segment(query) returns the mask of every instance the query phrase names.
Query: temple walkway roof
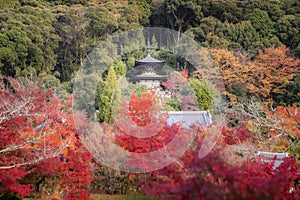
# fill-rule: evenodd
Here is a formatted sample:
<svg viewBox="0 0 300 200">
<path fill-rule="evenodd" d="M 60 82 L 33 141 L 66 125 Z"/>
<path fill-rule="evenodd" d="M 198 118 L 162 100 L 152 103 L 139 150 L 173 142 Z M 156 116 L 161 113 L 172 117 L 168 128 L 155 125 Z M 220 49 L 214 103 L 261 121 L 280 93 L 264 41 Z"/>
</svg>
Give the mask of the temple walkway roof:
<svg viewBox="0 0 300 200">
<path fill-rule="evenodd" d="M 182 126 L 185 128 L 191 128 L 189 127 L 193 124 L 200 124 L 206 127 L 212 124 L 212 119 L 209 111 L 168 111 L 169 118 L 168 116 L 167 121 L 168 125 L 172 125 L 176 123 L 182 123 Z"/>
</svg>

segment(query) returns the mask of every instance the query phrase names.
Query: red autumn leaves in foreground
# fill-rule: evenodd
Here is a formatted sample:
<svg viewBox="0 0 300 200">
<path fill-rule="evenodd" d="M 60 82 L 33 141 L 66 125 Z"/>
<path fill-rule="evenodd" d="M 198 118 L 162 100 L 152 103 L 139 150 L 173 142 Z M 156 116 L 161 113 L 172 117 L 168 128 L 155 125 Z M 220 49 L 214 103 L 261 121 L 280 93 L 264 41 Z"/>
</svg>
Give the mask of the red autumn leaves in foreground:
<svg viewBox="0 0 300 200">
<path fill-rule="evenodd" d="M 2 79 L 1 93 L 4 98 L 1 99 L 1 121 L 0 125 L 1 137 L 1 170 L 0 179 L 3 184 L 1 190 L 13 192 L 21 196 L 28 196 L 33 189 L 33 184 L 25 181 L 34 174 L 44 177 L 52 178 L 55 185 L 62 189 L 64 199 L 89 199 L 89 194 L 87 189 L 92 179 L 90 164 L 91 156 L 80 143 L 70 112 L 70 100 L 63 101 L 58 99 L 49 91 L 44 91 L 33 85 L 29 84 L 25 86 L 13 79 Z M 153 198 L 166 199 L 284 199 L 298 199 L 300 195 L 298 184 L 299 178 L 299 168 L 294 157 L 286 158 L 281 166 L 273 170 L 272 163 L 264 163 L 254 159 L 250 156 L 236 164 L 230 162 L 225 152 L 226 148 L 248 141 L 256 143 L 246 126 L 235 128 L 223 128 L 221 137 L 213 151 L 204 158 L 199 160 L 198 153 L 206 132 L 205 129 L 197 129 L 197 135 L 194 142 L 183 156 L 171 165 L 157 171 L 144 174 L 145 179 L 137 181 L 144 193 Z M 169 127 L 166 122 L 167 115 L 163 115 L 157 121 L 163 124 L 151 138 L 138 138 L 128 135 L 132 130 L 133 126 L 121 126 L 128 124 L 128 121 L 120 119 L 113 129 L 106 129 L 118 132 L 113 140 L 119 145 L 131 152 L 142 153 L 154 151 L 162 148 L 172 140 L 180 129 L 187 134 L 195 130 L 181 129 L 179 123 Z M 118 114 L 129 117 L 133 123 L 150 133 L 153 129 L 150 125 L 154 115 L 159 112 L 153 99 L 150 94 L 145 94 L 141 97 L 133 96 L 134 100 L 129 107 L 129 112 L 121 109 Z M 294 136 L 298 136 L 297 128 L 298 115 L 290 115 L 290 113 L 297 113 L 296 106 L 285 109 L 279 106 L 276 113 L 266 112 L 271 119 L 273 115 L 285 120 L 281 124 L 286 130 L 294 132 Z M 24 109 L 16 109 L 22 105 Z M 126 162 L 133 162 L 131 159 Z"/>
<path fill-rule="evenodd" d="M 81 199 L 85 196 L 85 200 L 89 195 L 86 190 L 91 180 L 91 173 L 89 169 L 90 154 L 84 150 L 77 138 L 77 134 L 74 126 L 70 98 L 63 101 L 54 95 L 51 90 L 43 90 L 35 84 L 31 82 L 23 83 L 19 80 L 10 78 L 0 77 L 0 138 L 0 171 L 1 192 L 9 191 L 20 196 L 28 196 L 33 189 L 32 184 L 26 183 L 26 179 L 30 179 L 35 173 L 39 172 L 41 177 L 46 176 L 54 176 L 58 186 L 63 190 L 67 199 L 75 199 L 71 196 Z M 35 182 L 35 179 L 28 182 Z"/>
<path fill-rule="evenodd" d="M 144 174 L 145 178 L 138 179 L 139 175 L 135 179 L 133 173 L 131 179 L 136 180 L 145 193 L 151 197 L 161 199 L 300 199 L 300 192 L 298 182 L 300 178 L 299 168 L 294 157 L 285 158 L 284 162 L 278 168 L 274 169 L 272 163 L 265 163 L 258 159 L 255 159 L 248 154 L 248 157 L 236 164 L 231 163 L 227 157 L 225 149 L 234 145 L 239 145 L 246 141 L 255 142 L 245 125 L 237 128 L 223 128 L 221 138 L 214 149 L 204 159 L 199 159 L 198 153 L 205 135 L 205 129 L 198 131 L 198 136 L 191 147 L 179 160 L 168 166 L 160 170 L 148 174 Z M 164 127 L 163 131 L 158 132 L 155 137 L 144 139 L 140 139 L 126 135 L 126 129 L 122 134 L 118 134 L 116 138 L 117 143 L 129 151 L 138 153 L 145 152 L 150 152 L 163 147 L 166 143 L 166 138 L 172 139 L 176 133 L 174 127 L 180 128 L 180 124 L 168 128 Z M 142 108 L 135 104 L 135 109 Z M 143 108 L 140 112 L 146 112 Z M 140 102 L 147 102 L 141 99 Z M 131 159 L 126 162 L 133 162 Z M 187 134 L 190 131 L 186 130 Z M 137 161 L 142 163 L 144 161 Z"/>
</svg>

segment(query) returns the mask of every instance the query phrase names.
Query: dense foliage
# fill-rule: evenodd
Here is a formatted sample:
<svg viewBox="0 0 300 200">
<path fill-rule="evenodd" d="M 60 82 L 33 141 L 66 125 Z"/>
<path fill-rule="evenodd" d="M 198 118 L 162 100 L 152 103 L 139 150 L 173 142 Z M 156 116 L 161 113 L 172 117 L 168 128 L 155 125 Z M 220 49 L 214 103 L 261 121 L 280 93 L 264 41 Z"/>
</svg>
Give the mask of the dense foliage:
<svg viewBox="0 0 300 200">
<path fill-rule="evenodd" d="M 253 134 L 244 126 L 233 128 L 220 127 L 222 135 L 217 145 L 211 153 L 203 159 L 199 159 L 199 150 L 203 144 L 204 137 L 213 129 L 209 128 L 190 130 L 186 130 L 178 124 L 175 124 L 170 127 L 165 122 L 163 117 L 161 124 L 164 124 L 162 129 L 154 129 L 150 126 L 146 127 L 151 121 L 151 116 L 156 114 L 151 112 L 156 109 L 148 109 L 156 105 L 148 92 L 140 98 L 134 96 L 134 111 L 126 114 L 134 118 L 132 122 L 144 128 L 144 132 L 153 131 L 157 131 L 156 135 L 152 137 L 144 139 L 133 137 L 132 133 L 138 130 L 130 125 L 122 126 L 121 130 L 118 123 L 116 129 L 117 133 L 115 141 L 124 148 L 131 152 L 139 153 L 152 152 L 163 147 L 177 134 L 179 129 L 185 132 L 184 136 L 190 135 L 193 131 L 197 131 L 197 136 L 193 144 L 185 154 L 172 164 L 157 171 L 146 173 L 142 178 L 138 175 L 132 174 L 131 179 L 139 185 L 147 195 L 154 198 L 165 199 L 278 199 L 299 199 L 300 192 L 297 183 L 299 180 L 299 168 L 294 157 L 284 159 L 283 163 L 279 167 L 275 168 L 272 162 L 263 162 L 259 158 L 253 159 L 249 148 L 242 146 L 249 142 L 252 145 L 258 144 L 259 140 L 253 138 Z M 287 113 L 295 113 L 295 107 L 289 108 L 289 111 L 279 106 L 275 114 L 267 110 L 266 113 L 271 117 L 266 120 L 275 120 L 272 122 L 276 126 L 275 121 L 281 118 L 285 118 L 280 122 L 285 130 L 285 137 L 291 136 L 298 137 L 299 127 L 299 113 L 291 116 Z M 136 163 L 136 166 L 144 169 L 152 169 L 153 163 L 146 159 L 135 160 L 127 159 L 125 163 Z M 275 130 L 269 129 L 268 135 L 284 134 L 279 130 Z M 120 124 L 124 123 L 128 124 L 128 120 L 123 116 L 123 120 Z M 172 155 L 172 152 L 166 150 L 165 155 Z M 271 149 L 266 143 L 262 148 Z M 232 156 L 232 154 L 237 154 L 240 156 Z M 264 125 L 260 122 L 260 126 Z M 290 143 L 294 143 L 291 139 Z"/>
<path fill-rule="evenodd" d="M 299 166 L 293 156 L 299 160 L 300 156 L 299 128 L 300 82 L 300 0 L 278 0 L 274 1 L 252 0 L 117 0 L 0 0 L 0 173 L 0 199 L 7 199 L 15 197 L 33 196 L 37 198 L 70 199 L 89 199 L 88 188 L 92 180 L 91 156 L 81 144 L 78 131 L 75 127 L 71 106 L 72 97 L 67 94 L 72 92 L 75 74 L 83 63 L 87 55 L 98 43 L 109 35 L 139 27 L 154 26 L 168 28 L 178 32 L 178 39 L 182 33 L 191 37 L 203 46 L 220 72 L 216 77 L 207 77 L 211 80 L 222 79 L 225 87 L 225 91 L 203 79 L 201 69 L 197 71 L 184 59 L 161 50 L 152 53 L 159 59 L 166 61 L 166 65 L 177 70 L 182 66 L 183 71 L 171 74 L 164 87 L 174 92 L 174 97 L 165 103 L 165 110 L 195 110 L 212 109 L 211 98 L 223 98 L 229 100 L 230 106 L 223 108 L 229 112 L 227 117 L 236 121 L 231 128 L 219 127 L 214 129 L 222 133 L 221 137 L 212 153 L 200 160 L 197 153 L 207 132 L 197 129 L 197 139 L 184 156 L 170 166 L 154 172 L 137 176 L 130 174 L 131 181 L 125 179 L 152 198 L 177 199 L 299 199 Z M 120 60 L 111 61 L 109 56 L 97 52 L 113 65 L 104 72 L 98 85 L 95 100 L 99 120 L 109 133 L 115 143 L 132 152 L 150 152 L 162 147 L 171 140 L 180 128 L 180 124 L 169 126 L 163 116 L 158 123 L 163 127 L 147 126 L 158 111 L 156 103 L 149 93 L 145 94 L 147 88 L 134 85 L 122 80 L 128 71 L 132 69 L 135 60 L 146 56 L 142 49 L 124 54 Z M 274 169 L 270 163 L 252 162 L 253 149 L 277 152 L 288 152 L 291 158 L 287 158 L 279 168 Z M 157 136 L 144 140 L 127 135 L 142 130 L 146 134 L 150 134 L 157 130 Z M 79 113 L 80 125 L 85 126 L 88 120 L 85 113 Z M 121 95 L 131 98 L 131 104 L 127 105 L 121 103 Z M 139 162 L 140 167 L 151 167 L 151 163 L 128 160 L 126 162 Z M 155 38 L 153 43 L 158 45 L 172 43 Z M 88 82 L 83 86 L 88 90 L 92 83 Z M 137 126 L 129 126 L 129 121 L 134 122 Z M 128 90 L 120 90 L 123 83 Z M 202 65 L 210 65 L 204 59 Z M 117 191 L 108 186 L 108 191 Z M 124 107 L 129 106 L 129 113 Z M 131 89 L 136 92 L 132 96 Z M 183 129 L 187 134 L 191 131 Z M 112 124 L 118 119 L 118 124 Z M 50 195 L 45 194 L 46 189 Z"/>
<path fill-rule="evenodd" d="M 6 195 L 6 191 L 21 196 L 28 196 L 32 190 L 33 183 L 38 187 L 43 181 L 45 176 L 51 175 L 57 178 L 53 180 L 59 184 L 67 198 L 74 199 L 74 197 L 68 196 L 72 193 L 82 195 L 88 195 L 85 191 L 90 183 L 89 178 L 90 171 L 89 166 L 90 154 L 81 147 L 80 142 L 77 138 L 78 135 L 76 131 L 71 110 L 71 101 L 67 98 L 63 101 L 53 94 L 49 89 L 45 91 L 39 88 L 36 84 L 29 81 L 23 83 L 19 80 L 1 77 L 0 82 L 0 92 L 1 96 L 0 105 L 0 131 L 1 135 L 0 154 L 1 159 L 0 166 L 1 173 L 0 180 L 2 184 L 1 189 L 1 196 Z M 39 173 L 39 178 L 35 179 L 35 173 Z"/>
<path fill-rule="evenodd" d="M 272 58 L 262 57 L 266 53 L 271 54 L 272 48 L 281 47 L 281 56 L 300 56 L 299 37 L 299 26 L 300 14 L 298 1 L 294 0 L 273 2 L 257 0 L 253 1 L 218 1 L 214 0 L 204 1 L 162 1 L 158 0 L 128 1 L 94 1 L 90 0 L 70 1 L 13 0 L 1 2 L 0 55 L 0 74 L 18 77 L 39 77 L 49 83 L 48 85 L 55 84 L 59 81 L 64 83 L 64 88 L 70 91 L 71 89 L 66 87 L 93 46 L 110 34 L 142 26 L 160 26 L 173 29 L 181 33 L 185 33 L 192 37 L 202 45 L 215 49 L 221 48 L 234 53 L 247 51 L 246 60 L 254 58 L 259 62 L 252 67 L 264 70 L 266 62 L 262 60 Z M 262 82 L 253 82 L 252 86 L 242 83 L 246 87 L 238 88 L 236 84 L 230 86 L 231 94 L 246 96 L 250 93 L 259 93 L 254 91 L 258 84 L 263 88 L 260 95 L 267 99 L 271 98 L 280 104 L 292 104 L 299 98 L 296 90 L 287 90 L 286 87 L 293 87 L 294 75 L 299 71 L 293 70 L 292 74 L 280 83 L 272 82 L 272 77 L 268 77 L 268 83 Z M 131 55 L 126 55 L 125 61 L 128 70 L 133 66 Z M 282 91 L 288 91 L 292 101 L 284 95 Z M 171 61 L 175 66 L 177 62 L 185 62 L 177 58 L 176 62 Z M 268 53 L 263 51 L 267 48 L 271 48 Z M 234 65 L 227 68 L 235 70 Z M 272 85 L 279 88 L 271 89 Z M 284 77 L 279 72 L 278 77 Z M 169 62 L 163 55 L 159 54 L 161 56 Z M 238 59 L 245 59 L 238 56 Z M 262 75 L 257 74 L 261 79 Z M 277 62 L 287 62 L 282 60 Z M 280 63 L 277 67 L 281 67 Z"/>
</svg>

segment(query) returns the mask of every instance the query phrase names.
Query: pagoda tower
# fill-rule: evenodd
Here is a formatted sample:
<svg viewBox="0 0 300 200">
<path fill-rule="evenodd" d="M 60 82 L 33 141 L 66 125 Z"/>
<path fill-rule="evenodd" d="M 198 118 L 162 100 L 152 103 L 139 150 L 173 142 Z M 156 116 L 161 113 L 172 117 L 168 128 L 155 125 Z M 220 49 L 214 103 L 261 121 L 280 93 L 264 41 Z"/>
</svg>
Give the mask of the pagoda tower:
<svg viewBox="0 0 300 200">
<path fill-rule="evenodd" d="M 167 76 L 157 74 L 157 71 L 161 70 L 163 67 L 165 62 L 163 61 L 158 60 L 154 58 L 150 55 L 150 44 L 148 40 L 147 51 L 147 55 L 144 59 L 140 60 L 136 60 L 135 63 L 134 70 L 138 72 L 138 74 L 131 77 L 131 82 L 135 83 L 139 83 L 147 86 L 147 88 L 159 87 L 162 84 L 160 83 L 167 80 Z"/>
</svg>

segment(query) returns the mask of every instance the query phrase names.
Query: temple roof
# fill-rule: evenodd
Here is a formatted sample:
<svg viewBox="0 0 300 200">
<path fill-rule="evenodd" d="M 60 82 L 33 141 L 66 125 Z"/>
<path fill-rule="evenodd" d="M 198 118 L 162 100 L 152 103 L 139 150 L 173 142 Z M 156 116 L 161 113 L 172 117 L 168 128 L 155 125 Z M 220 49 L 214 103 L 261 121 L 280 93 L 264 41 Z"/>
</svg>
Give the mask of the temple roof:
<svg viewBox="0 0 300 200">
<path fill-rule="evenodd" d="M 147 46 L 147 55 L 144 59 L 140 60 L 136 60 L 135 63 L 136 66 L 143 65 L 147 64 L 148 65 L 154 64 L 152 65 L 158 65 L 162 66 L 164 63 L 164 61 L 161 61 L 154 58 L 150 55 L 150 49 L 151 51 L 150 44 L 149 40 L 148 39 Z"/>
<path fill-rule="evenodd" d="M 166 81 L 167 80 L 167 76 L 163 75 L 159 75 L 155 73 L 146 73 L 148 72 L 138 75 L 135 76 L 135 79 L 140 80 L 162 80 Z"/>
<path fill-rule="evenodd" d="M 176 123 L 182 123 L 182 126 L 185 128 L 190 128 L 191 125 L 195 123 L 201 124 L 202 125 L 206 127 L 212 124 L 212 119 L 211 115 L 209 111 L 168 111 L 168 115 L 167 122 L 170 126 Z"/>
<path fill-rule="evenodd" d="M 273 170 L 274 169 L 275 169 L 280 166 L 281 163 L 284 162 L 284 158 L 288 157 L 288 153 L 285 152 L 281 153 L 267 152 L 259 151 L 255 151 L 255 157 L 261 157 L 261 159 L 265 162 L 274 162 Z"/>
<path fill-rule="evenodd" d="M 164 62 L 165 61 L 161 61 L 154 58 L 149 54 L 148 53 L 147 57 L 143 58 L 145 59 L 140 60 L 136 60 L 136 64 L 139 64 L 137 63 L 142 64 L 152 63 L 161 64 L 159 63 L 163 64 Z"/>
</svg>

